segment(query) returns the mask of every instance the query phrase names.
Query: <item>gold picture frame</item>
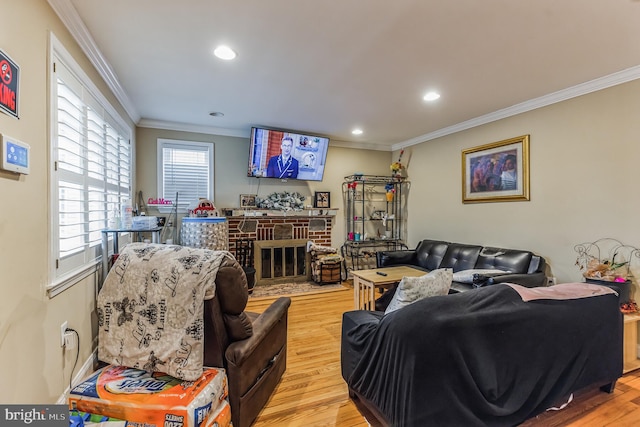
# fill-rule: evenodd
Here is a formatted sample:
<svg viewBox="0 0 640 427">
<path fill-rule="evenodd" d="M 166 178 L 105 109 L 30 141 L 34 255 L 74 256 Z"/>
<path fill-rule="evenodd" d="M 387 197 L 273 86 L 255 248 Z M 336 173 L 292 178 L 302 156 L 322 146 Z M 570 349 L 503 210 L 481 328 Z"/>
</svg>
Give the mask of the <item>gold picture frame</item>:
<svg viewBox="0 0 640 427">
<path fill-rule="evenodd" d="M 468 203 L 526 201 L 530 200 L 529 185 L 529 135 L 521 136 L 471 148 L 462 151 L 462 203 Z"/>
</svg>

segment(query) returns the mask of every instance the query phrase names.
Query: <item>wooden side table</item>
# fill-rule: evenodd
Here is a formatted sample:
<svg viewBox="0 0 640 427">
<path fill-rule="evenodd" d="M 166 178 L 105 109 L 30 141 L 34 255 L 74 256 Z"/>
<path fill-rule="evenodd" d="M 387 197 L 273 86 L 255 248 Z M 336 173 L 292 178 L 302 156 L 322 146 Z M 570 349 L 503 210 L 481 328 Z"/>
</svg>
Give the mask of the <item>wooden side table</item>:
<svg viewBox="0 0 640 427">
<path fill-rule="evenodd" d="M 418 277 L 427 273 L 425 271 L 405 266 L 399 266 L 397 267 L 389 267 L 376 269 L 360 270 L 355 270 L 351 272 L 353 276 L 354 294 L 354 305 L 356 310 L 375 310 L 375 287 L 387 287 L 396 283 L 400 282 L 403 277 Z M 378 274 L 379 271 L 385 274 L 383 275 Z"/>
<path fill-rule="evenodd" d="M 638 324 L 640 321 L 640 314 L 624 314 L 623 351 L 623 373 L 626 373 L 636 369 L 640 368 L 640 359 L 638 356 Z"/>
</svg>

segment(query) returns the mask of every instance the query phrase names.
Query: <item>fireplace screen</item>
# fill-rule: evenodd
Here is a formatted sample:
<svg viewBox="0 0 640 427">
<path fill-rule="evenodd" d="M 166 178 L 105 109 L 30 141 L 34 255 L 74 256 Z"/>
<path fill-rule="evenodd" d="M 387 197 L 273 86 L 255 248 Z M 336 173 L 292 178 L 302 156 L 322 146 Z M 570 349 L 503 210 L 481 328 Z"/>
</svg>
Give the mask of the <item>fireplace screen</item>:
<svg viewBox="0 0 640 427">
<path fill-rule="evenodd" d="M 271 240 L 267 241 L 255 241 L 255 260 L 257 276 L 256 279 L 258 285 L 262 285 L 274 283 L 281 283 L 298 280 L 309 280 L 308 269 L 309 256 L 306 250 L 306 240 Z"/>
</svg>

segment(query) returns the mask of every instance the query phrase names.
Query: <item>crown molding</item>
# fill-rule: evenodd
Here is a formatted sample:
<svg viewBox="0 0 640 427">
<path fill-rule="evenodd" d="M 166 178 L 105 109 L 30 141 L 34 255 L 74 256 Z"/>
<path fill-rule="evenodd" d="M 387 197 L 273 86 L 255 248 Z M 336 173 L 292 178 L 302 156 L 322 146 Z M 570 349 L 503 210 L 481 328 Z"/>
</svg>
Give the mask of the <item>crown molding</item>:
<svg viewBox="0 0 640 427">
<path fill-rule="evenodd" d="M 447 127 L 393 145 L 391 150 L 397 150 L 469 129 L 536 109 L 557 103 L 593 92 L 601 90 L 631 81 L 640 78 L 640 66 L 636 66 L 615 73 L 536 98 L 481 116 Z"/>
<path fill-rule="evenodd" d="M 125 92 L 110 65 L 98 48 L 93 38 L 72 4 L 70 0 L 47 0 L 50 6 L 58 16 L 107 85 L 111 90 L 133 122 L 137 123 L 141 117 Z"/>
<path fill-rule="evenodd" d="M 250 131 L 215 127 L 209 126 L 188 124 L 179 122 L 175 122 L 147 119 L 141 119 L 137 124 L 138 127 L 168 130 L 199 133 L 226 136 L 248 138 L 250 137 Z"/>
<path fill-rule="evenodd" d="M 340 141 L 338 140 L 330 139 L 330 146 L 337 147 L 353 149 L 362 149 L 380 151 L 385 151 L 390 152 L 392 147 L 388 144 L 383 144 L 367 142 Z"/>
<path fill-rule="evenodd" d="M 199 133 L 205 134 L 225 136 L 245 138 L 250 138 L 250 131 L 245 131 L 241 130 L 215 127 L 189 124 L 178 122 L 163 121 L 161 120 L 141 119 L 137 125 L 139 127 L 166 130 Z M 330 139 L 330 146 L 354 149 L 362 149 L 382 151 L 392 151 L 389 145 L 353 142 Z"/>
<path fill-rule="evenodd" d="M 389 151 L 393 151 L 439 138 L 516 115 L 634 80 L 640 78 L 640 66 L 636 66 L 606 76 L 583 83 L 484 115 L 407 140 L 390 146 L 381 144 L 336 141 L 332 140 L 330 144 L 337 147 Z M 238 130 L 142 119 L 119 82 L 117 77 L 111 67 L 98 48 L 90 33 L 84 24 L 70 0 L 47 0 L 50 6 L 59 17 L 125 110 L 132 121 L 141 127 L 165 129 L 248 138 L 250 134 Z"/>
</svg>

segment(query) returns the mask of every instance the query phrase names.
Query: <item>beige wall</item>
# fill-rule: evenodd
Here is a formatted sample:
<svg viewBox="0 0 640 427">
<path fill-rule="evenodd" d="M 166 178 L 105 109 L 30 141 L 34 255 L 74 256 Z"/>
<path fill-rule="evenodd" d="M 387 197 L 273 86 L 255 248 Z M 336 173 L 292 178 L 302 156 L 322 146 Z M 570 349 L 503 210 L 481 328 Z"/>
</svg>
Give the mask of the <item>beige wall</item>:
<svg viewBox="0 0 640 427">
<path fill-rule="evenodd" d="M 48 243 L 49 208 L 48 173 L 49 168 L 48 117 L 48 55 L 49 31 L 52 30 L 114 106 L 116 102 L 45 0 L 0 0 L 0 5 L 4 19 L 0 28 L 1 49 L 20 66 L 19 120 L 0 112 L 0 131 L 28 143 L 31 148 L 31 174 L 18 176 L 0 170 L 0 193 L 2 197 L 0 218 L 0 372 L 3 386 L 0 390 L 0 403 L 54 403 L 67 386 L 77 351 L 63 351 L 59 344 L 61 323 L 65 320 L 80 333 L 79 361 L 75 373 L 91 355 L 95 333 L 94 308 L 94 277 L 90 278 L 52 299 L 47 296 L 49 248 Z"/>
<path fill-rule="evenodd" d="M 68 386 L 76 355 L 75 350 L 63 351 L 59 344 L 60 326 L 64 320 L 80 334 L 78 365 L 74 368 L 76 375 L 85 361 L 90 360 L 97 336 L 95 301 L 96 277 L 92 276 L 52 299 L 47 296 L 49 248 L 48 131 L 48 61 L 49 31 L 51 30 L 125 119 L 129 119 L 45 0 L 0 0 L 5 19 L 0 27 L 1 49 L 20 65 L 19 119 L 0 113 L 0 131 L 30 144 L 32 156 L 30 175 L 22 176 L 0 171 L 0 193 L 3 199 L 0 215 L 0 333 L 0 377 L 6 386 L 0 392 L 0 403 L 55 403 Z M 248 139 L 175 132 L 140 128 L 137 132 L 141 140 L 136 155 L 136 188 L 143 191 L 145 198 L 156 196 L 155 141 L 157 137 L 216 142 L 216 205 L 221 206 L 238 206 L 238 193 L 268 194 L 274 191 L 298 191 L 308 196 L 317 190 L 332 192 L 334 206 L 341 207 L 340 187 L 343 177 L 356 171 L 375 173 L 386 172 L 389 152 L 366 152 L 330 147 L 324 183 L 291 182 L 287 183 L 259 181 L 245 176 L 248 148 Z M 338 246 L 343 239 L 342 219 L 338 216 L 334 233 L 334 241 Z"/>
<path fill-rule="evenodd" d="M 636 122 L 640 108 L 640 81 L 636 81 L 408 148 L 406 155 L 412 187 L 409 196 L 409 247 L 413 247 L 421 238 L 439 238 L 454 241 L 530 249 L 546 257 L 558 281 L 581 280 L 575 263 L 574 245 L 608 236 L 640 246 L 640 230 L 636 220 L 640 205 L 637 192 L 640 125 Z M 49 234 L 47 80 L 48 33 L 51 29 L 111 102 L 118 104 L 44 0 L 0 0 L 5 18 L 0 29 L 1 49 L 21 66 L 20 120 L 0 113 L 0 131 L 31 144 L 32 154 L 31 175 L 17 177 L 0 171 L 0 193 L 3 201 L 0 222 L 0 375 L 5 386 L 0 391 L 1 403 L 54 403 L 68 385 L 76 351 L 63 352 L 59 345 L 59 325 L 65 320 L 80 333 L 79 365 L 89 358 L 95 346 L 94 277 L 49 300 L 44 289 L 48 282 Z M 137 132 L 136 187 L 147 198 L 156 195 L 156 141 L 157 137 L 215 142 L 217 207 L 237 207 L 239 193 L 256 193 L 263 196 L 275 191 L 298 191 L 310 197 L 314 191 L 331 191 L 333 206 L 340 209 L 334 225 L 333 246 L 340 246 L 344 239 L 344 211 L 340 188 L 344 177 L 355 172 L 387 175 L 389 163 L 397 154 L 330 146 L 323 183 L 269 181 L 246 178 L 247 139 L 139 128 Z M 461 153 L 463 149 L 524 134 L 531 134 L 531 201 L 464 205 L 461 201 Z"/>
<path fill-rule="evenodd" d="M 387 174 L 390 162 L 390 152 L 342 148 L 333 146 L 329 147 L 323 181 L 319 182 L 290 180 L 285 183 L 279 180 L 247 177 L 247 171 L 249 152 L 249 139 L 178 131 L 144 128 L 137 128 L 137 153 L 136 164 L 137 190 L 141 190 L 145 201 L 150 197 L 157 197 L 157 138 L 214 143 L 215 173 L 215 194 L 214 203 L 217 208 L 239 208 L 239 194 L 257 194 L 263 198 L 274 192 L 295 191 L 308 197 L 304 202 L 313 205 L 313 195 L 315 191 L 331 191 L 331 205 L 339 210 L 334 222 L 332 245 L 338 247 L 344 242 L 344 213 L 341 189 L 344 177 L 355 172 L 363 172 L 369 174 Z M 151 215 L 167 215 L 150 210 Z"/>
<path fill-rule="evenodd" d="M 581 281 L 580 271 L 575 267 L 575 245 L 605 237 L 615 238 L 627 244 L 640 246 L 640 228 L 638 222 L 640 199 L 638 194 L 640 147 L 638 140 L 640 129 L 640 80 L 614 87 L 411 147 L 411 162 L 408 173 L 413 185 L 409 200 L 409 231 L 411 248 L 422 238 L 430 238 L 532 250 L 546 258 L 558 282 Z M 530 134 L 530 178 L 531 200 L 526 202 L 463 204 L 461 190 L 461 150 L 525 134 Z"/>
</svg>

